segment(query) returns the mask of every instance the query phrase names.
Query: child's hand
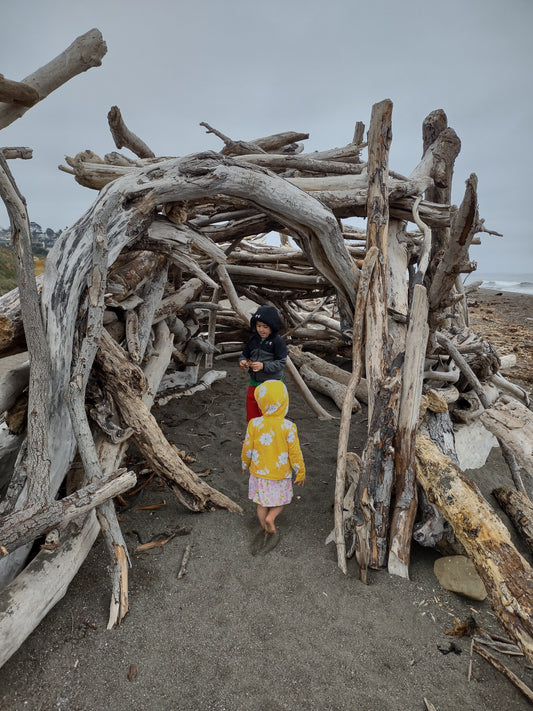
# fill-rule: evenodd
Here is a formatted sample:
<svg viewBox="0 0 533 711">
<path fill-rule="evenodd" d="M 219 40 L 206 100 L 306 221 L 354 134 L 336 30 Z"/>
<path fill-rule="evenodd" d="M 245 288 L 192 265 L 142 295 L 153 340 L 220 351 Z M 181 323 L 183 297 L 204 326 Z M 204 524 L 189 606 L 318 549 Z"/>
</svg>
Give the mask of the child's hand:
<svg viewBox="0 0 533 711">
<path fill-rule="evenodd" d="M 250 367 L 251 368 L 253 372 L 257 372 L 263 370 L 264 367 L 263 362 L 259 361 L 255 361 L 257 362 L 251 362 Z"/>
<path fill-rule="evenodd" d="M 247 360 L 244 359 L 239 362 L 239 364 L 240 368 L 244 370 L 248 368 L 250 362 Z"/>
<path fill-rule="evenodd" d="M 302 487 L 305 485 L 305 478 L 304 478 L 299 481 L 296 481 L 295 484 Z"/>
</svg>

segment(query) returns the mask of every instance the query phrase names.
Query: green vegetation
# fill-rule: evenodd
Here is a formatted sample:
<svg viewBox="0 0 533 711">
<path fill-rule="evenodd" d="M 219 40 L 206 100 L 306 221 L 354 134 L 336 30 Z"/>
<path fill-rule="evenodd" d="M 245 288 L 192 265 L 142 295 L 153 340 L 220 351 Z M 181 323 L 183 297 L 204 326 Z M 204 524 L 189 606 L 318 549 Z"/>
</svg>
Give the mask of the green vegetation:
<svg viewBox="0 0 533 711">
<path fill-rule="evenodd" d="M 17 286 L 17 281 L 14 262 L 13 254 L 11 250 L 0 246 L 0 296 L 8 292 Z"/>
</svg>

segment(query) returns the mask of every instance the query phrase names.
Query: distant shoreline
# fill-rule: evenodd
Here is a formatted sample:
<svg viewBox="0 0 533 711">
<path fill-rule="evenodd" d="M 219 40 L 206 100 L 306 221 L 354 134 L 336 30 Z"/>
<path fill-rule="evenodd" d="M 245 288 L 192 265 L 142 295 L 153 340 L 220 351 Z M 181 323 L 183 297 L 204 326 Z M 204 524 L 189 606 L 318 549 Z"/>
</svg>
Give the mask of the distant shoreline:
<svg viewBox="0 0 533 711">
<path fill-rule="evenodd" d="M 478 288 L 492 291 L 500 291 L 512 293 L 525 294 L 533 295 L 533 274 L 529 273 L 511 274 L 498 274 L 494 273 L 477 275 L 473 273 L 465 284 L 467 288 L 469 284 L 478 281 L 482 281 L 482 285 Z"/>
</svg>

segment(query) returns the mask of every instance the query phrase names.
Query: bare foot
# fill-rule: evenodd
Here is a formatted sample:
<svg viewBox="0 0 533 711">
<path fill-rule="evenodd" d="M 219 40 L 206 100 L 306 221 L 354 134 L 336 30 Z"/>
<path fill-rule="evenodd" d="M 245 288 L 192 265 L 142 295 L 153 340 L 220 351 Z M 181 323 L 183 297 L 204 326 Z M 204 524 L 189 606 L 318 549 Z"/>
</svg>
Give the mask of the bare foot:
<svg viewBox="0 0 533 711">
<path fill-rule="evenodd" d="M 268 520 L 265 520 L 265 528 L 266 532 L 270 534 L 275 534 L 276 530 L 274 523 Z"/>
<path fill-rule="evenodd" d="M 280 535 L 277 531 L 272 534 L 265 536 L 265 540 L 263 545 L 258 552 L 259 555 L 265 555 L 272 550 L 278 545 L 280 539 Z"/>
</svg>

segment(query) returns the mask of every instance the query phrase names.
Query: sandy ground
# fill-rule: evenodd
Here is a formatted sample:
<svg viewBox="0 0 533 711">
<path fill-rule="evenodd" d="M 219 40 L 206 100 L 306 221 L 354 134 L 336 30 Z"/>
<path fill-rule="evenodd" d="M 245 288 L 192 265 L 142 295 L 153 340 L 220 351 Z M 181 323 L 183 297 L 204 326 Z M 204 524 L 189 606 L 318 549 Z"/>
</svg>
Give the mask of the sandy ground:
<svg viewBox="0 0 533 711">
<path fill-rule="evenodd" d="M 360 583 L 354 558 L 349 561 L 347 577 L 338 570 L 334 545 L 324 545 L 332 524 L 338 418 L 321 423 L 309 410 L 291 380 L 287 379 L 291 400 L 290 417 L 297 423 L 308 472 L 308 482 L 278 519 L 282 538 L 277 548 L 265 556 L 251 557 L 249 546 L 257 527 L 253 506 L 247 499 L 247 482 L 240 472 L 240 448 L 244 433 L 246 378 L 233 363 L 218 361 L 216 368 L 227 370 L 227 377 L 202 394 L 170 403 L 156 413 L 168 438 L 195 458 L 192 468 L 242 506 L 243 515 L 218 511 L 207 514 L 190 514 L 157 479 L 148 484 L 134 507 L 119 514 L 134 562 L 130 574 L 130 611 L 119 629 L 106 631 L 109 594 L 106 551 L 100 538 L 62 599 L 0 672 L 0 710 L 132 711 L 140 708 L 161 711 L 310 711 L 423 711 L 426 698 L 439 711 L 454 709 L 516 711 L 532 707 L 520 691 L 476 654 L 469 681 L 470 639 L 446 635 L 456 622 L 473 614 L 478 625 L 494 633 L 504 633 L 487 600 L 479 603 L 442 589 L 432 571 L 436 552 L 413 545 L 410 581 L 391 576 L 385 571 L 370 571 L 368 585 Z M 494 506 L 492 488 L 512 483 L 498 450 L 493 450 L 484 468 L 468 472 Z M 147 552 L 135 552 L 136 545 L 179 526 L 191 531 Z M 366 434 L 366 408 L 353 417 L 350 448 L 360 453 Z M 532 688 L 533 672 L 521 658 L 498 657 Z M 186 545 L 192 546 L 186 576 L 176 578 Z M 339 414 L 330 400 L 319 400 L 336 418 Z M 133 453 L 133 462 L 139 472 L 144 466 Z M 523 555 L 532 558 L 514 538 Z M 157 509 L 141 508 L 165 502 Z"/>
</svg>

